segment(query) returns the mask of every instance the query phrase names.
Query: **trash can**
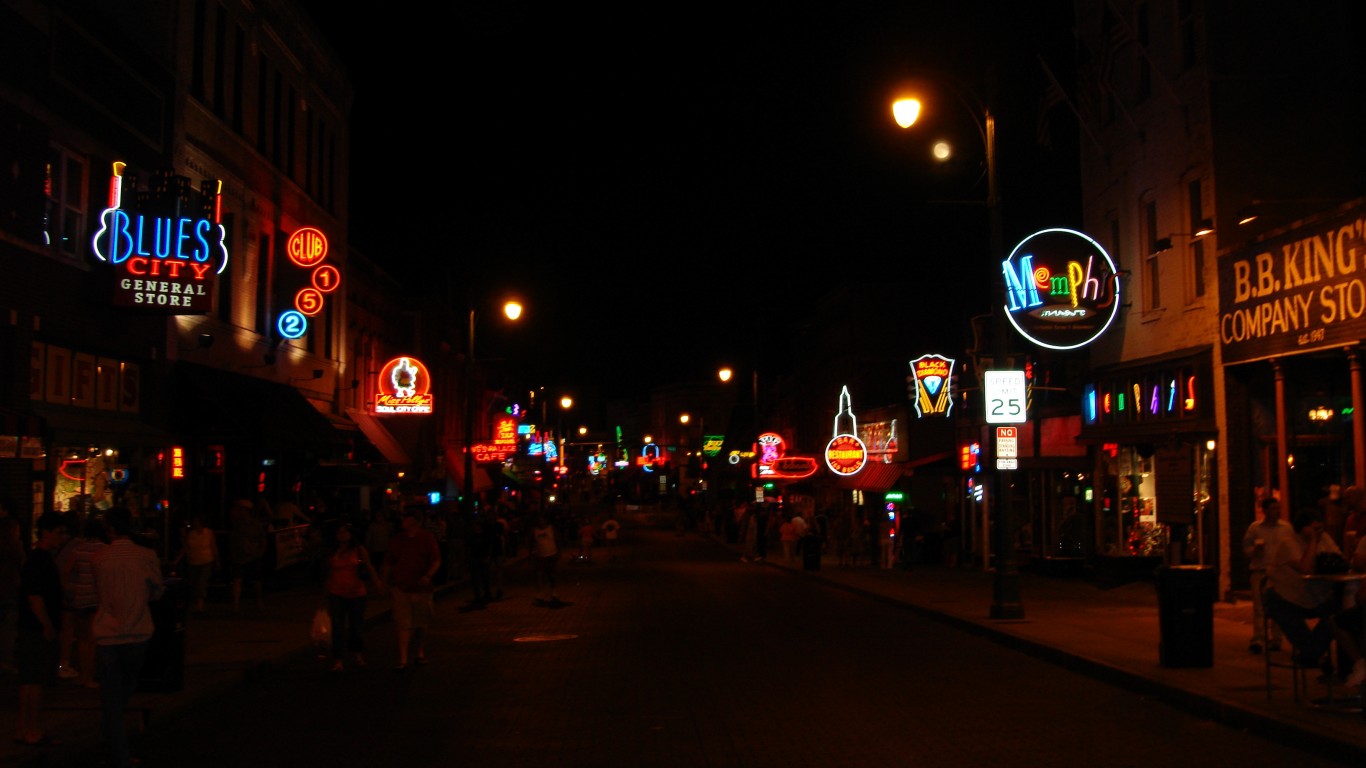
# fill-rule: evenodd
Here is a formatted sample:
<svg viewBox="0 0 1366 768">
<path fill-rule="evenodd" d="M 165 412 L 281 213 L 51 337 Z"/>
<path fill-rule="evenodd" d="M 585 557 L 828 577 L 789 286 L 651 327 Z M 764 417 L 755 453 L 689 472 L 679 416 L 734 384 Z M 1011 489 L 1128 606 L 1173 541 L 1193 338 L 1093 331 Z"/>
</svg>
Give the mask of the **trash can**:
<svg viewBox="0 0 1366 768">
<path fill-rule="evenodd" d="M 1212 566 L 1191 565 L 1159 566 L 1155 571 L 1158 600 L 1160 636 L 1159 649 L 1159 661 L 1162 666 L 1174 668 L 1191 667 L 1211 667 L 1213 663 L 1213 605 L 1217 595 L 1217 569 Z"/>
<path fill-rule="evenodd" d="M 138 686 L 138 692 L 177 692 L 183 689 L 185 658 L 185 631 L 188 606 L 188 589 L 184 579 L 177 577 L 164 578 L 165 589 L 161 598 L 150 603 L 149 608 L 155 625 L 153 636 L 149 642 Z"/>
<path fill-rule="evenodd" d="M 823 537 L 816 535 L 806 535 L 800 541 L 804 570 L 813 571 L 819 571 L 822 553 Z"/>
</svg>

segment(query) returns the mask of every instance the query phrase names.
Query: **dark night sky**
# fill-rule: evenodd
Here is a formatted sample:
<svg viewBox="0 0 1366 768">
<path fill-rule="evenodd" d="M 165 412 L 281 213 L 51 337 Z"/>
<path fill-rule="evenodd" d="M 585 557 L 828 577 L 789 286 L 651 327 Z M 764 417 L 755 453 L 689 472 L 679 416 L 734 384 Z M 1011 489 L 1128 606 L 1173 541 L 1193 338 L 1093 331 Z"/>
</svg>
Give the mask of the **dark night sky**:
<svg viewBox="0 0 1366 768">
<path fill-rule="evenodd" d="M 1055 111 L 1053 148 L 1038 147 L 1035 115 L 1045 77 L 1035 55 L 1042 53 L 1065 81 L 1071 49 L 1070 0 L 1001 4 L 973 0 L 943 4 L 885 3 L 745 8 L 745 4 L 593 7 L 565 4 L 540 9 L 524 3 L 453 4 L 440 18 L 419 13 L 387 20 L 338 14 L 333 3 L 307 3 L 346 61 L 357 93 L 353 117 L 351 241 L 400 277 L 412 263 L 434 265 L 410 290 L 480 297 L 515 289 L 527 298 L 528 315 L 516 332 L 477 334 L 477 356 L 502 359 L 530 382 L 607 395 L 643 395 L 655 384 L 708 380 L 723 359 L 744 365 L 761 335 L 770 354 L 781 359 L 787 326 L 802 323 L 815 299 L 840 280 L 899 281 L 926 306 L 927 318 L 959 319 L 987 305 L 986 215 L 981 206 L 926 202 L 985 199 L 981 139 L 967 132 L 968 159 L 944 169 L 919 162 L 929 143 L 893 125 L 887 105 L 891 87 L 914 68 L 933 67 L 964 81 L 972 95 L 985 98 L 994 77 L 1007 248 L 1034 228 L 1076 224 L 1075 120 L 1064 109 Z M 961 131 L 974 131 L 965 108 L 957 109 Z"/>
</svg>

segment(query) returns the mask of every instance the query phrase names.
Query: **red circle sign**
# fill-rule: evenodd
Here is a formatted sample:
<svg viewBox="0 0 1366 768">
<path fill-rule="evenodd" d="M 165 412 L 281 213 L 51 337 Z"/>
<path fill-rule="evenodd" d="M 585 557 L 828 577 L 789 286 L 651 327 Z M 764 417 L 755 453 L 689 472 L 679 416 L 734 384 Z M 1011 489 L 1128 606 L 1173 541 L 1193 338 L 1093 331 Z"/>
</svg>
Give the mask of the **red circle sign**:
<svg viewBox="0 0 1366 768">
<path fill-rule="evenodd" d="M 866 447 L 860 439 L 853 435 L 838 435 L 829 442 L 825 451 L 825 460 L 831 471 L 840 476 L 850 476 L 856 474 L 864 467 L 867 457 Z"/>
</svg>

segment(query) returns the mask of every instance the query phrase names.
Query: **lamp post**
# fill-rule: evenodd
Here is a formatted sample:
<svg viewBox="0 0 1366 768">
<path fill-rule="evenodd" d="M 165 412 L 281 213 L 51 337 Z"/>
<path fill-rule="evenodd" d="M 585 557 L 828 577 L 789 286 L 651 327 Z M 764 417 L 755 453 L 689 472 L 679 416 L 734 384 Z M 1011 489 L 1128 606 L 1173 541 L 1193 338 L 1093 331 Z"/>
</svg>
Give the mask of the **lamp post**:
<svg viewBox="0 0 1366 768">
<path fill-rule="evenodd" d="M 1014 518 L 1011 501 L 1009 470 L 1001 469 L 998 463 L 995 481 L 995 498 L 997 521 L 994 539 L 995 563 L 990 617 L 994 619 L 1017 619 L 1025 616 L 1020 594 L 1018 566 L 1014 543 Z M 989 107 L 980 101 L 970 100 L 965 89 L 942 77 L 931 78 L 947 87 L 973 117 L 985 146 L 988 189 L 986 203 L 989 219 L 991 259 L 1004 261 L 1003 235 L 997 183 L 995 119 Z M 921 102 L 912 95 L 894 101 L 892 107 L 894 119 L 902 129 L 910 128 L 919 117 Z M 1006 319 L 998 317 L 994 320 L 992 368 L 1004 368 L 1008 352 L 1008 332 Z M 995 271 L 993 281 L 993 300 L 999 312 L 1006 312 L 1006 288 L 1004 267 L 1001 263 Z M 942 147 L 936 147 L 936 155 L 943 159 L 945 152 Z"/>
<path fill-rule="evenodd" d="M 475 408 L 475 360 L 474 356 L 475 344 L 476 310 L 472 299 L 468 313 L 467 344 L 465 363 L 464 431 L 463 479 L 461 501 L 462 510 L 467 517 L 475 513 L 474 486 L 474 459 L 473 455 Z M 502 307 L 505 317 L 513 321 L 519 320 L 522 312 L 522 305 L 516 301 L 506 301 Z"/>
</svg>

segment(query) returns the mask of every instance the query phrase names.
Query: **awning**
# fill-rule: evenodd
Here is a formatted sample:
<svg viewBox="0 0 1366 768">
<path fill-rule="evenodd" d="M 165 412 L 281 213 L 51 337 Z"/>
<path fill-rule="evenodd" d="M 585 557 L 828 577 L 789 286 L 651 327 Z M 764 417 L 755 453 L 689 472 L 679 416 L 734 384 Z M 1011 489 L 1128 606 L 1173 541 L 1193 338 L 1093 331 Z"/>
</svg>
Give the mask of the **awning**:
<svg viewBox="0 0 1366 768">
<path fill-rule="evenodd" d="M 33 413 L 45 421 L 52 440 L 58 444 L 112 443 L 124 447 L 162 447 L 169 446 L 176 442 L 167 431 L 136 415 L 82 408 L 61 407 L 42 404 L 33 404 Z"/>
<path fill-rule="evenodd" d="M 871 492 L 887 492 L 903 475 L 904 463 L 869 463 L 858 473 L 851 477 L 842 477 L 837 479 L 836 483 L 839 488 Z"/>
<path fill-rule="evenodd" d="M 345 436 L 295 388 L 278 382 L 182 361 L 177 364 L 174 372 L 176 409 L 180 416 L 180 427 L 185 436 L 204 442 L 253 442 L 257 444 L 323 452 L 345 444 Z"/>
<path fill-rule="evenodd" d="M 411 464 L 411 459 L 395 437 L 385 426 L 381 419 L 358 409 L 347 409 L 346 413 L 370 442 L 379 450 L 381 454 L 390 464 L 398 466 L 406 466 Z"/>
</svg>

